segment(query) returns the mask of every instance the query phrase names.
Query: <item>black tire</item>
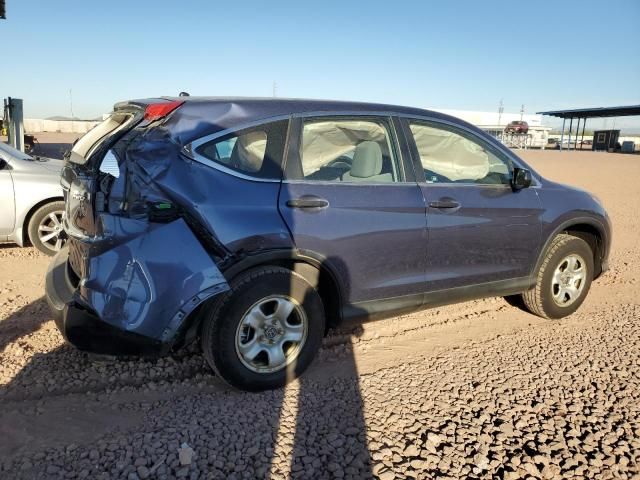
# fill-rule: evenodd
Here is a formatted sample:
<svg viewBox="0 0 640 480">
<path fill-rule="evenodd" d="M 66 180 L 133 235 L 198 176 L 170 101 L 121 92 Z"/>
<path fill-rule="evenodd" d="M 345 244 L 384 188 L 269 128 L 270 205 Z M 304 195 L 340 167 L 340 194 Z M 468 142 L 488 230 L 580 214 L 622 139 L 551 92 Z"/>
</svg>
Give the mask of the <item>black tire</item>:
<svg viewBox="0 0 640 480">
<path fill-rule="evenodd" d="M 587 242 L 580 238 L 565 234 L 560 234 L 553 239 L 546 253 L 538 272 L 536 284 L 534 288 L 520 295 L 523 304 L 528 311 L 538 316 L 549 319 L 557 319 L 565 317 L 575 312 L 583 302 L 587 295 L 593 278 L 594 270 L 593 253 Z M 584 261 L 585 277 L 581 289 L 570 304 L 564 306 L 557 303 L 553 297 L 553 277 L 556 270 L 569 255 L 576 255 Z"/>
<path fill-rule="evenodd" d="M 325 329 L 325 315 L 322 301 L 316 289 L 302 276 L 285 268 L 269 266 L 254 269 L 241 275 L 230 283 L 231 290 L 220 300 L 214 304 L 204 320 L 201 338 L 202 349 L 206 360 L 220 378 L 233 387 L 248 391 L 259 391 L 280 388 L 301 375 L 312 362 L 320 348 Z M 246 312 L 262 300 L 275 295 L 286 296 L 294 300 L 306 316 L 307 327 L 306 340 L 302 342 L 294 362 L 276 372 L 256 372 L 247 367 L 240 358 L 240 354 L 236 348 L 236 337 L 240 323 Z"/>
<path fill-rule="evenodd" d="M 65 206 L 63 201 L 53 201 L 42 206 L 34 212 L 29 221 L 28 228 L 28 236 L 32 245 L 40 251 L 50 256 L 55 255 L 62 247 L 66 241 L 66 237 L 64 231 L 60 232 L 60 237 L 61 241 L 57 249 L 55 243 L 50 243 L 46 241 L 42 241 L 39 234 L 39 227 L 52 213 L 57 214 L 64 212 Z"/>
</svg>

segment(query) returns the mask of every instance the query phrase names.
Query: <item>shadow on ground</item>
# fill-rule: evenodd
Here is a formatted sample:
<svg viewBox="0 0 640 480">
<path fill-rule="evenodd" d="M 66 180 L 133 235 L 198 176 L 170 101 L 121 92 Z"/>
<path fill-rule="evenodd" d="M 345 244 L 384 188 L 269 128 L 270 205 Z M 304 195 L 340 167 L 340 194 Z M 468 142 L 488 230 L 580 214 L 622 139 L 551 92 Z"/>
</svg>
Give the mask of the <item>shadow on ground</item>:
<svg viewBox="0 0 640 480">
<path fill-rule="evenodd" d="M 372 473 L 357 369 L 350 346 L 346 346 L 340 360 L 316 361 L 308 375 L 284 389 L 259 393 L 235 392 L 214 379 L 196 344 L 169 357 L 153 360 L 117 360 L 96 362 L 67 344 L 61 344 L 42 298 L 0 321 L 0 359 L 10 362 L 13 346 L 18 345 L 30 359 L 7 383 L 0 386 L 0 435 L 4 440 L 0 449 L 0 478 L 48 478 L 75 475 L 85 478 L 371 478 Z M 177 451 L 185 441 L 195 452 L 191 465 L 181 465 Z"/>
</svg>

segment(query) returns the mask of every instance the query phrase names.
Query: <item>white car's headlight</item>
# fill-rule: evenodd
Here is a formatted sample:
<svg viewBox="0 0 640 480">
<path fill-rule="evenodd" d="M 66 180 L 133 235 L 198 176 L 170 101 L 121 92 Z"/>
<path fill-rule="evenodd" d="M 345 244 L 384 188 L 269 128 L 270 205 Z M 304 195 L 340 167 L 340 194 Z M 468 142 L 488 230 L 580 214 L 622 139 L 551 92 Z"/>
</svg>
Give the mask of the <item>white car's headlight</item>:
<svg viewBox="0 0 640 480">
<path fill-rule="evenodd" d="M 110 149 L 105 155 L 99 168 L 101 172 L 111 175 L 116 178 L 119 178 L 120 172 L 117 158 L 113 152 Z"/>
</svg>

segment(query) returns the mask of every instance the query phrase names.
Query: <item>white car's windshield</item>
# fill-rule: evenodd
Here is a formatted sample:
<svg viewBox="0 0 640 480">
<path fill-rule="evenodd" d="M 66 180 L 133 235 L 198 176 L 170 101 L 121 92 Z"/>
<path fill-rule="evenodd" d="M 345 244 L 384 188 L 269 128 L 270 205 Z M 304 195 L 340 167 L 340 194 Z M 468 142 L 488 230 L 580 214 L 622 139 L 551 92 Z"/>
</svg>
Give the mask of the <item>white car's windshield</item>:
<svg viewBox="0 0 640 480">
<path fill-rule="evenodd" d="M 33 160 L 33 158 L 29 155 L 16 149 L 9 145 L 3 142 L 0 142 L 0 153 L 4 153 L 13 158 L 24 160 Z"/>
</svg>

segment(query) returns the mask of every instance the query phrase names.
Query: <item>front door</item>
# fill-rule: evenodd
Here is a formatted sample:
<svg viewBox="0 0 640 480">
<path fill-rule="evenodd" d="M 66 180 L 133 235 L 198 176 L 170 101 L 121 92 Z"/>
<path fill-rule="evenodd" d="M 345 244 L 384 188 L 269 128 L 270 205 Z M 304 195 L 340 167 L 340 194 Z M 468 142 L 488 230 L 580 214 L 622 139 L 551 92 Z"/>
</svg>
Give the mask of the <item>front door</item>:
<svg viewBox="0 0 640 480">
<path fill-rule="evenodd" d="M 421 191 L 414 179 L 407 152 L 401 153 L 392 120 L 386 117 L 333 117 L 294 118 L 287 162 L 279 200 L 280 211 L 292 234 L 296 247 L 320 255 L 338 277 L 344 293 L 343 300 L 352 306 L 360 306 L 368 313 L 382 309 L 380 301 L 401 297 L 394 306 L 400 308 L 421 305 L 424 285 L 426 254 L 425 206 Z"/>
<path fill-rule="evenodd" d="M 13 232 L 15 224 L 15 213 L 14 190 L 12 176 L 10 170 L 10 166 L 8 162 L 0 157 L 0 239 L 5 241 L 7 236 Z"/>
<path fill-rule="evenodd" d="M 512 162 L 506 154 L 470 130 L 442 123 L 409 119 L 405 130 L 413 143 L 411 147 L 417 160 L 416 167 L 425 173 L 419 182 L 427 204 L 427 222 L 428 238 L 426 274 L 426 290 L 429 292 L 458 287 L 465 287 L 503 281 L 518 280 L 528 276 L 537 258 L 541 235 L 541 203 L 533 187 L 514 192 L 511 187 Z"/>
</svg>

